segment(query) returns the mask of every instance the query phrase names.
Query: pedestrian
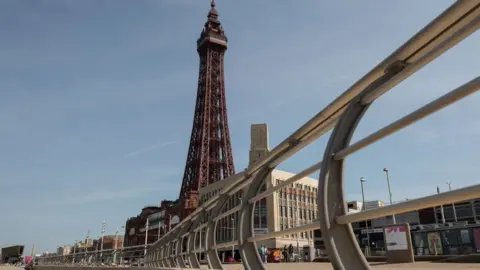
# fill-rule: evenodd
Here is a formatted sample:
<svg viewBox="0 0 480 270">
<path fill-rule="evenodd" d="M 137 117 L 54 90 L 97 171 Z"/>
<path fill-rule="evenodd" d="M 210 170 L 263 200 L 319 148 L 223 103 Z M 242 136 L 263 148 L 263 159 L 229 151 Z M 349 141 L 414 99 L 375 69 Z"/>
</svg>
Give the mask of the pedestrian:
<svg viewBox="0 0 480 270">
<path fill-rule="evenodd" d="M 288 248 L 289 258 L 290 261 L 293 261 L 294 258 L 293 253 L 294 253 L 293 246 L 291 243 Z"/>
<path fill-rule="evenodd" d="M 288 258 L 289 260 L 288 248 L 286 244 L 283 249 L 284 262 L 288 262 L 289 261 Z"/>
<path fill-rule="evenodd" d="M 265 245 L 263 245 L 263 263 L 265 264 L 267 263 L 268 251 Z"/>
</svg>

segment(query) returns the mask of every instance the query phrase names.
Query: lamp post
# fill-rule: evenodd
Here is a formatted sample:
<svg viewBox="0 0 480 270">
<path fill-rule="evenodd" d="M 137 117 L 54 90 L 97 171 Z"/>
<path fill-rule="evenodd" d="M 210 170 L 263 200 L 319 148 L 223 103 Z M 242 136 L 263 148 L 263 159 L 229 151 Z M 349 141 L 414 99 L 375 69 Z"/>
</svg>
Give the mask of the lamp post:
<svg viewBox="0 0 480 270">
<path fill-rule="evenodd" d="M 144 254 L 145 256 L 147 252 L 148 238 L 149 224 L 149 220 L 148 217 L 146 222 L 145 229 L 145 239 L 144 250 Z"/>
<path fill-rule="evenodd" d="M 90 241 L 88 241 L 90 237 L 90 228 L 89 230 L 88 228 L 86 237 L 85 242 L 85 253 L 84 258 L 86 265 L 88 262 L 88 248 L 89 244 L 87 243 Z"/>
<path fill-rule="evenodd" d="M 100 253 L 100 257 L 103 257 L 103 253 L 104 239 L 106 226 L 106 222 L 105 220 L 102 222 L 101 237 Z M 103 258 L 102 261 L 103 263 Z"/>
<path fill-rule="evenodd" d="M 456 222 L 458 221 L 455 205 L 455 203 L 452 203 L 453 214 L 454 216 L 454 221 Z M 451 182 L 447 182 L 446 184 L 448 185 L 449 189 L 449 191 L 452 191 L 451 184 Z"/>
<path fill-rule="evenodd" d="M 391 206 L 393 203 L 392 199 L 392 195 L 390 183 L 389 178 L 389 172 L 387 168 L 384 168 L 383 171 L 385 172 L 386 176 L 387 184 L 388 186 L 389 200 Z M 396 224 L 396 219 L 395 214 L 392 214 L 392 220 L 393 224 Z"/>
<path fill-rule="evenodd" d="M 117 227 L 115 234 L 115 239 L 114 250 L 113 263 L 117 264 L 116 263 L 116 260 L 118 247 L 119 235 L 119 227 L 118 229 Z M 124 226 L 120 227 L 120 228 L 124 228 Z"/>
<path fill-rule="evenodd" d="M 365 224 L 367 241 L 368 242 L 366 247 L 365 249 L 365 253 L 367 257 L 369 254 L 370 244 L 369 229 L 368 222 L 369 221 L 365 220 Z M 366 179 L 362 176 L 360 179 L 361 188 L 362 196 L 362 210 L 365 211 L 366 209 L 365 203 L 364 188 L 364 184 L 366 181 Z"/>
</svg>

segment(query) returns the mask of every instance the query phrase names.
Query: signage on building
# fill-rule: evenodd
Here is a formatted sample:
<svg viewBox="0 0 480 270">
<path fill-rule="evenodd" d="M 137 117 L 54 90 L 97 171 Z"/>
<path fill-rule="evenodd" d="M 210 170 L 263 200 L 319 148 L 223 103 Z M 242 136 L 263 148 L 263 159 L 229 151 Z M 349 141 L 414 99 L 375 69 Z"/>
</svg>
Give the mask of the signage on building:
<svg viewBox="0 0 480 270">
<path fill-rule="evenodd" d="M 268 228 L 254 228 L 254 235 L 264 235 L 268 233 Z"/>
<path fill-rule="evenodd" d="M 397 226 L 391 226 L 384 228 L 386 246 L 388 251 L 397 250 L 408 250 L 408 244 L 406 231 L 405 225 L 401 225 Z"/>
<path fill-rule="evenodd" d="M 381 228 L 369 228 L 368 232 L 369 234 L 374 233 L 382 233 L 383 231 L 383 229 Z M 367 232 L 367 230 L 366 229 L 362 229 L 361 232 L 361 234 L 366 234 Z"/>
<path fill-rule="evenodd" d="M 412 225 L 411 228 L 412 231 L 423 230 L 434 230 L 438 229 L 455 228 L 460 228 L 467 227 L 471 224 L 468 224 L 468 221 L 463 221 L 465 222 L 454 222 L 442 224 L 441 223 L 437 224 L 426 224 L 416 225 Z"/>
</svg>

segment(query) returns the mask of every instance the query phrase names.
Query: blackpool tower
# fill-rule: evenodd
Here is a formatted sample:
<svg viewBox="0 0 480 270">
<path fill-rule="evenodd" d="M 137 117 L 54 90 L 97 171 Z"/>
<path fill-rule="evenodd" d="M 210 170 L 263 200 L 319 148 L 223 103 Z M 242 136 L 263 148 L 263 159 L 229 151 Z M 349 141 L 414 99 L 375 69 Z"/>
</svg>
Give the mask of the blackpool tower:
<svg viewBox="0 0 480 270">
<path fill-rule="evenodd" d="M 200 59 L 197 94 L 192 130 L 183 179 L 179 197 L 182 207 L 181 220 L 198 207 L 200 188 L 217 181 L 227 178 L 235 173 L 228 123 L 226 103 L 224 72 L 224 57 L 227 47 L 227 38 L 219 20 L 214 0 L 212 0 L 206 23 L 197 42 L 197 50 Z"/>
</svg>

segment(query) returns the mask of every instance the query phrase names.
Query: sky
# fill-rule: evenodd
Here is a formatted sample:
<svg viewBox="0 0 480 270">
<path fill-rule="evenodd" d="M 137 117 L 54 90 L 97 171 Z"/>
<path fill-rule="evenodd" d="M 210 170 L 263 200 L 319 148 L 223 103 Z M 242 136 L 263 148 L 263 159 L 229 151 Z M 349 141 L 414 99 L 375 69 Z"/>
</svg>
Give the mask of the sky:
<svg viewBox="0 0 480 270">
<path fill-rule="evenodd" d="M 85 237 L 89 228 L 93 238 L 100 234 L 102 220 L 107 222 L 106 234 L 113 234 L 131 216 L 137 215 L 143 206 L 157 204 L 164 199 L 177 199 L 180 188 L 191 131 L 198 73 L 196 43 L 209 9 L 209 0 L 106 0 L 58 1 L 0 0 L 0 198 L 0 247 L 15 244 L 25 244 L 28 251 L 34 243 L 38 252 L 54 251 L 57 245 L 70 244 Z M 236 169 L 240 172 L 247 166 L 250 124 L 267 122 L 273 148 L 449 6 L 453 1 L 442 0 L 366 1 L 345 0 L 339 1 L 217 0 L 217 9 L 229 41 L 225 59 L 225 74 L 229 123 Z M 445 192 L 449 180 L 453 189 L 479 183 L 478 148 L 480 129 L 478 124 L 480 95 L 475 94 L 351 156 L 346 161 L 346 195 L 350 200 L 361 199 L 359 177 L 365 176 L 365 200 L 389 200 L 383 167 L 389 168 L 394 201 L 434 194 L 438 185 Z M 353 138 L 356 141 L 477 76 L 480 70 L 480 35 L 476 33 L 376 101 L 362 120 Z M 277 168 L 297 173 L 322 159 L 328 136 L 324 136 Z"/>
</svg>

